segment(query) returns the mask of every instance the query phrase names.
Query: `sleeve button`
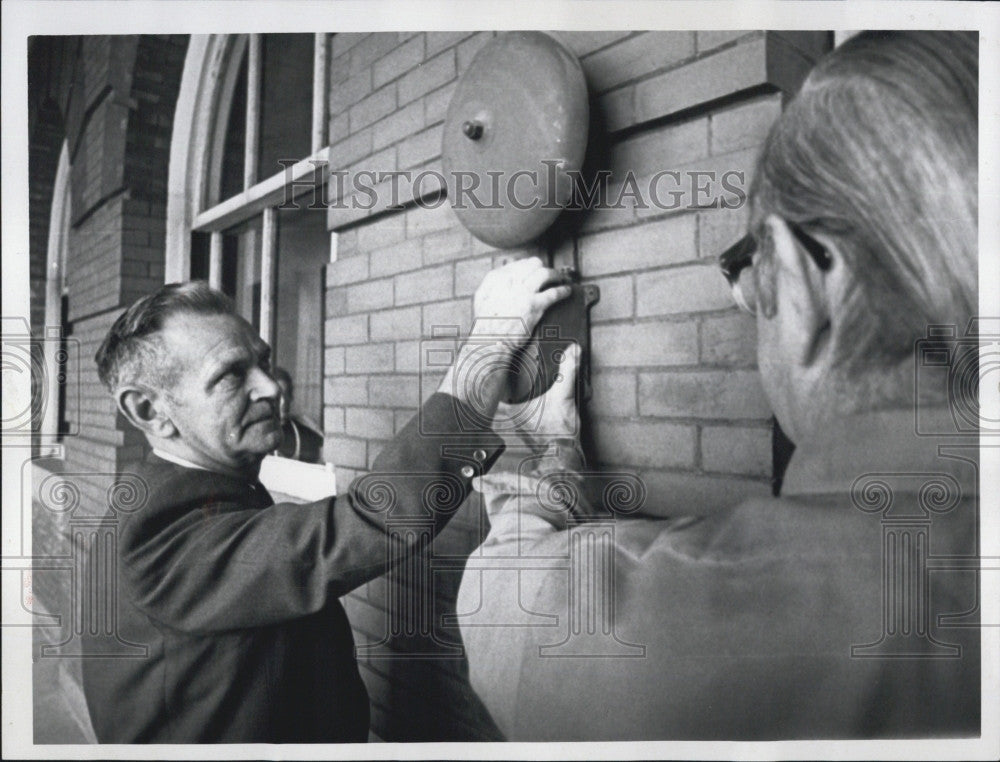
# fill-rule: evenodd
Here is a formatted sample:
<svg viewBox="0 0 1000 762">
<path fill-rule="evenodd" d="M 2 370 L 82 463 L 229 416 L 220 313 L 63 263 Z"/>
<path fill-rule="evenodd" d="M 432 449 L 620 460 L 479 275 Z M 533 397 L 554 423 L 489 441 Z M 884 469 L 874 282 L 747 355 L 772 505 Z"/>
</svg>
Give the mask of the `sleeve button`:
<svg viewBox="0 0 1000 762">
<path fill-rule="evenodd" d="M 484 449 L 478 449 L 473 452 L 473 458 L 477 461 L 481 463 L 486 460 L 487 454 Z"/>
<path fill-rule="evenodd" d="M 463 477 L 467 479 L 471 479 L 475 475 L 475 471 L 472 466 L 466 465 L 461 468 L 460 472 Z"/>
</svg>

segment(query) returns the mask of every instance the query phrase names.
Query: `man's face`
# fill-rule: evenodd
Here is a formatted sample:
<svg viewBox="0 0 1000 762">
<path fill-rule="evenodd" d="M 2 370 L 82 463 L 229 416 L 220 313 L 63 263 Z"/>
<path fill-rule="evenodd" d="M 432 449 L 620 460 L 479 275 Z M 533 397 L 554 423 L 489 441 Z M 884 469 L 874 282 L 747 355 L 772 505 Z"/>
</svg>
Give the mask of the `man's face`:
<svg viewBox="0 0 1000 762">
<path fill-rule="evenodd" d="M 182 314 L 169 317 L 162 331 L 166 361 L 172 364 L 174 383 L 164 391 L 164 408 L 177 430 L 178 437 L 189 458 L 200 465 L 243 471 L 256 468 L 263 456 L 277 447 L 282 437 L 278 415 L 279 387 L 268 374 L 269 349 L 245 320 L 233 315 Z"/>
</svg>

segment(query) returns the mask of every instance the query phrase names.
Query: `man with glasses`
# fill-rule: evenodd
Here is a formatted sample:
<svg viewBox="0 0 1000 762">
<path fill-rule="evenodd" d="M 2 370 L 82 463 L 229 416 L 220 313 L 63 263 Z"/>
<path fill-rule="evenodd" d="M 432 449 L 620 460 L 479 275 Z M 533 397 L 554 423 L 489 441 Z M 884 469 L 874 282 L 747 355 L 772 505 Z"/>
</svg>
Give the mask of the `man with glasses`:
<svg viewBox="0 0 1000 762">
<path fill-rule="evenodd" d="M 976 736 L 981 725 L 977 580 L 977 430 L 963 429 L 955 413 L 975 406 L 975 399 L 956 396 L 978 382 L 975 341 L 958 341 L 976 306 L 977 62 L 974 36 L 936 32 L 861 34 L 820 62 L 767 137 L 751 192 L 751 234 L 722 254 L 721 264 L 739 306 L 756 317 L 760 377 L 775 415 L 795 447 L 779 496 L 735 495 L 730 504 L 659 505 L 671 520 L 617 514 L 610 500 L 586 501 L 574 385 L 576 353 L 567 353 L 562 379 L 545 397 L 532 427 L 549 433 L 529 459 L 509 463 L 511 452 L 481 482 L 492 530 L 465 573 L 457 607 L 469 657 L 471 682 L 510 740 L 754 739 Z M 967 378 L 954 378 L 961 348 Z"/>
</svg>

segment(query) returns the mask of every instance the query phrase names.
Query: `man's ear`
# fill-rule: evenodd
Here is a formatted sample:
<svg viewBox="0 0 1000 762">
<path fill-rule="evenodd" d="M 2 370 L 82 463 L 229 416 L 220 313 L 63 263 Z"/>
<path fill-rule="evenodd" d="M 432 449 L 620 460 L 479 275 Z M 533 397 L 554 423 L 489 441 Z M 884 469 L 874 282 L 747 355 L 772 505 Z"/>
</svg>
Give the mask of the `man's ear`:
<svg viewBox="0 0 1000 762">
<path fill-rule="evenodd" d="M 824 357 L 830 351 L 832 332 L 832 317 L 831 304 L 836 303 L 834 293 L 836 286 L 832 274 L 840 275 L 844 268 L 836 265 L 840 261 L 839 252 L 828 251 L 835 264 L 827 271 L 822 270 L 798 241 L 783 218 L 772 214 L 765 220 L 773 245 L 776 285 L 775 294 L 778 316 L 782 320 L 785 340 L 793 343 L 787 349 L 791 350 L 799 365 L 806 366 L 821 364 Z M 828 242 L 824 239 L 821 243 L 826 247 Z"/>
<path fill-rule="evenodd" d="M 131 424 L 149 436 L 161 439 L 168 439 L 177 433 L 176 428 L 163 404 L 162 397 L 146 387 L 136 386 L 122 387 L 117 393 L 116 398 L 118 408 Z"/>
</svg>

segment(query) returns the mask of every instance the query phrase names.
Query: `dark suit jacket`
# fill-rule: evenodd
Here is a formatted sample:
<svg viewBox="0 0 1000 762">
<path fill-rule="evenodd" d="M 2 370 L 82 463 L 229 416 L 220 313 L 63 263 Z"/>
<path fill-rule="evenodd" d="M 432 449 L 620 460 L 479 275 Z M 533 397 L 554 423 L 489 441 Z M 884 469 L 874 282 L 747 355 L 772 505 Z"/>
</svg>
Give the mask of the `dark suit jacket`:
<svg viewBox="0 0 1000 762">
<path fill-rule="evenodd" d="M 151 456 L 132 470 L 146 482 L 150 494 L 146 505 L 119 519 L 117 555 L 118 639 L 148 647 L 148 658 L 84 658 L 84 690 L 98 740 L 105 743 L 154 742 L 318 742 L 367 740 L 369 703 L 354 660 L 352 632 L 338 597 L 385 572 L 392 542 L 392 558 L 411 550 L 422 532 L 386 533 L 394 521 L 425 523 L 431 534 L 441 529 L 468 494 L 472 475 L 488 469 L 504 447 L 490 431 L 468 431 L 475 417 L 448 395 L 436 394 L 378 457 L 371 474 L 356 479 L 346 494 L 307 504 L 276 504 L 261 484 L 221 474 L 187 468 Z M 444 438 L 427 438 L 420 430 L 441 433 Z M 90 642 L 90 653 L 104 641 Z"/>
</svg>

